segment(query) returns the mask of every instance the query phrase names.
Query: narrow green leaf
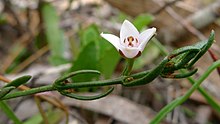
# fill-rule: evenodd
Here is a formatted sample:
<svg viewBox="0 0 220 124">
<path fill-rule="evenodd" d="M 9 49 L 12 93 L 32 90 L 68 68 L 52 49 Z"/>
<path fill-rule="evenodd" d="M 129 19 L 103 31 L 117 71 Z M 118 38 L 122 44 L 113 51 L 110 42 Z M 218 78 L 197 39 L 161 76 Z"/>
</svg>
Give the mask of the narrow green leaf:
<svg viewBox="0 0 220 124">
<path fill-rule="evenodd" d="M 0 91 L 0 99 L 6 95 L 11 91 L 17 87 L 11 86 L 8 87 L 2 88 Z"/>
<path fill-rule="evenodd" d="M 13 124 L 22 124 L 22 123 L 17 117 L 12 110 L 5 101 L 0 101 L 0 108 L 8 117 L 9 118 L 15 123 Z"/>
<path fill-rule="evenodd" d="M 100 72 L 96 70 L 78 70 L 80 71 L 76 71 L 69 73 L 68 73 L 62 76 L 55 80 L 55 85 L 56 83 L 61 84 L 59 83 L 66 81 L 64 80 L 68 80 L 68 79 L 77 75 L 84 74 L 88 74 L 88 73 L 92 74 L 90 73 L 100 75 Z"/>
<path fill-rule="evenodd" d="M 64 56 L 64 38 L 63 33 L 59 26 L 59 18 L 57 14 L 55 9 L 50 3 L 42 2 L 41 7 L 40 5 L 41 13 L 43 18 L 44 26 L 46 31 L 45 32 L 46 36 L 49 46 L 51 54 L 50 58 L 49 59 L 52 64 L 57 65 L 65 63 L 66 61 L 63 56 Z"/>
<path fill-rule="evenodd" d="M 207 93 L 203 87 L 198 87 L 198 90 L 203 96 L 213 109 L 219 113 L 220 113 L 220 104 L 216 101 L 215 100 L 208 92 Z M 207 40 L 205 41 L 199 42 L 195 45 L 193 45 L 197 47 L 196 49 L 195 47 L 190 50 L 195 49 L 193 50 L 198 51 L 198 49 L 200 49 L 206 45 L 210 46 L 214 40 L 212 41 L 211 39 L 211 42 L 207 42 Z M 156 39 L 154 39 L 154 44 L 160 49 L 162 54 L 164 55 L 168 55 L 168 52 L 164 46 Z M 181 51 L 176 50 L 171 53 L 173 54 L 177 54 L 178 52 L 182 52 L 181 53 L 185 51 L 185 50 L 189 48 L 188 46 L 184 47 L 180 48 L 182 49 L 178 49 Z M 193 85 L 197 82 L 191 77 L 189 77 L 187 78 L 192 85 Z M 210 39 L 214 38 L 214 32 L 213 30 L 211 35 L 209 36 L 212 36 L 208 39 Z M 180 71 L 182 72 L 180 73 L 185 74 L 185 71 L 183 70 Z M 207 44 L 204 44 L 205 43 Z"/>
<path fill-rule="evenodd" d="M 73 93 L 61 92 L 61 94 L 66 96 L 72 98 L 80 100 L 94 100 L 99 99 L 106 96 L 111 93 L 114 89 L 114 87 L 111 87 L 110 89 L 103 93 L 97 95 L 91 96 L 84 96 Z"/>
<path fill-rule="evenodd" d="M 171 111 L 179 105 L 186 101 L 197 88 L 199 88 L 199 86 L 210 74 L 210 73 L 218 67 L 220 66 L 220 60 L 219 60 L 215 62 L 205 71 L 205 72 L 193 85 L 184 95 L 178 98 L 177 98 L 167 105 L 154 117 L 150 123 L 151 124 L 156 124 L 160 123 L 161 120 Z M 216 104 L 213 106 L 213 102 L 211 105 L 215 108 L 218 106 L 214 106 L 218 104 Z M 209 100 L 211 100 L 210 98 Z M 207 96 L 206 97 L 207 99 Z"/>
<path fill-rule="evenodd" d="M 33 76 L 27 75 L 17 78 L 9 83 L 5 86 L 3 87 L 10 87 L 11 86 L 18 87 L 23 84 L 27 83 L 31 78 Z"/>
</svg>

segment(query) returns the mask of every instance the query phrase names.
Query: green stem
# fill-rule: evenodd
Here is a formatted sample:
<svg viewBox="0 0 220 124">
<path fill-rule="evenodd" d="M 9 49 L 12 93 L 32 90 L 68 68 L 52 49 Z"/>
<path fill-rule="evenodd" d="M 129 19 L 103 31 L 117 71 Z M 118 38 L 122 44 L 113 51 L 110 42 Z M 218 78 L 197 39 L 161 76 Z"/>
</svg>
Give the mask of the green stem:
<svg viewBox="0 0 220 124">
<path fill-rule="evenodd" d="M 56 85 L 55 83 L 55 87 L 60 90 L 62 90 L 74 88 L 78 88 L 93 87 L 106 86 L 118 84 L 122 84 L 123 79 L 125 78 L 122 77 L 120 77 L 115 79 L 109 80 L 96 81 L 86 82 L 74 83 L 70 83 L 63 85 Z"/>
<path fill-rule="evenodd" d="M 134 59 L 126 59 L 127 63 L 122 74 L 124 76 L 129 76 L 131 73 L 134 62 Z"/>
<path fill-rule="evenodd" d="M 151 124 L 157 124 L 171 111 L 179 105 L 186 101 L 191 95 L 200 85 L 210 74 L 213 70 L 220 66 L 220 60 L 219 60 L 215 62 L 214 62 L 201 77 L 200 77 L 198 81 L 193 84 L 193 85 L 183 96 L 176 99 L 163 108 L 153 119 L 150 123 Z"/>
<path fill-rule="evenodd" d="M 19 97 L 24 96 L 31 95 L 42 92 L 58 90 L 62 90 L 74 88 L 78 88 L 91 87 L 104 86 L 117 84 L 121 84 L 123 79 L 123 77 L 121 77 L 113 80 L 96 81 L 90 82 L 73 83 L 70 83 L 63 86 L 55 85 L 49 85 L 36 88 L 33 88 L 28 90 L 20 91 L 12 93 L 11 93 L 7 95 L 0 99 L 3 100 Z M 138 76 L 140 75 L 135 75 Z"/>
<path fill-rule="evenodd" d="M 33 88 L 28 90 L 20 91 L 12 93 L 11 93 L 7 95 L 0 99 L 3 100 L 19 97 L 24 96 L 31 95 L 42 92 L 51 91 L 55 90 L 56 89 L 52 86 L 54 85 L 49 85 L 40 87 L 36 88 Z"/>
<path fill-rule="evenodd" d="M 0 99 L 3 100 L 19 97 L 24 96 L 31 95 L 42 92 L 58 90 L 62 90 L 74 88 L 79 88 L 92 87 L 105 86 L 118 84 L 122 84 L 124 79 L 124 77 L 123 76 L 115 79 L 108 80 L 96 81 L 88 82 L 72 83 L 66 84 L 62 86 L 56 84 L 44 86 L 36 88 L 28 89 L 30 90 L 19 91 L 12 93 L 7 94 L 7 95 Z M 134 78 L 139 78 L 149 73 L 149 71 L 145 71 L 143 72 L 137 73 L 133 75 L 130 75 Z"/>
</svg>

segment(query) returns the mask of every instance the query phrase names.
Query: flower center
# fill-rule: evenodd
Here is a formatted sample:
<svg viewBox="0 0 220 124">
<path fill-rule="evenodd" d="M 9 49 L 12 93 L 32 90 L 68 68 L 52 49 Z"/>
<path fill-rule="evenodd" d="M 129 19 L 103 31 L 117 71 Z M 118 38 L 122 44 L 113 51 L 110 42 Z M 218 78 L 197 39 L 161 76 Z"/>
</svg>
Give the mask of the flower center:
<svg viewBox="0 0 220 124">
<path fill-rule="evenodd" d="M 133 37 L 134 36 L 130 36 L 124 39 L 124 44 L 128 47 L 135 47 L 139 46 L 139 42 L 138 39 Z"/>
</svg>

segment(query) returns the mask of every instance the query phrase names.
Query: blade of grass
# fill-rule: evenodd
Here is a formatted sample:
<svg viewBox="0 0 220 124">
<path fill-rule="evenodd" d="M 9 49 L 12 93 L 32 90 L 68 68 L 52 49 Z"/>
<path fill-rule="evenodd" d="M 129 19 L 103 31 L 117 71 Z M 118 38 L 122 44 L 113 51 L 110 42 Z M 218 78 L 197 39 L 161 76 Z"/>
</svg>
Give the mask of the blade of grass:
<svg viewBox="0 0 220 124">
<path fill-rule="evenodd" d="M 17 117 L 8 105 L 5 101 L 0 101 L 0 108 L 8 117 L 9 118 L 15 123 L 13 124 L 22 124 L 22 123 Z"/>
<path fill-rule="evenodd" d="M 64 57 L 65 48 L 65 44 L 64 39 L 63 32 L 59 26 L 59 20 L 60 20 L 58 15 L 57 14 L 56 9 L 49 3 L 45 2 L 41 2 L 40 4 L 40 8 L 45 29 L 45 33 L 47 40 L 48 44 L 51 54 L 49 61 L 54 65 L 59 65 L 65 63 L 66 63 L 66 61 Z"/>
<path fill-rule="evenodd" d="M 215 98 L 211 98 L 213 97 L 207 93 L 203 87 L 199 87 L 198 90 L 205 98 L 209 104 L 213 107 L 214 110 L 218 112 L 219 115 L 220 113 L 220 107 L 219 103 L 218 103 L 213 99 Z M 191 77 L 189 77 L 187 78 L 192 85 L 193 85 L 197 82 Z"/>
</svg>

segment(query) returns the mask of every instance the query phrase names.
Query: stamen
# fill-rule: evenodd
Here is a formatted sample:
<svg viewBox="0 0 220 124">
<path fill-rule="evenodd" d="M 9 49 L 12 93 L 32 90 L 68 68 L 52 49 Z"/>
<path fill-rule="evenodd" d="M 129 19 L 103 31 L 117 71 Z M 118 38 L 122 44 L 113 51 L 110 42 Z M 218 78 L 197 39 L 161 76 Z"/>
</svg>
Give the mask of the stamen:
<svg viewBox="0 0 220 124">
<path fill-rule="evenodd" d="M 137 46 L 139 42 L 138 39 L 132 36 L 128 36 L 130 37 L 126 37 L 123 41 L 127 46 L 128 47 L 133 47 Z"/>
<path fill-rule="evenodd" d="M 127 39 L 129 43 L 130 42 L 134 41 L 134 38 L 131 36 L 130 35 Z"/>
</svg>

